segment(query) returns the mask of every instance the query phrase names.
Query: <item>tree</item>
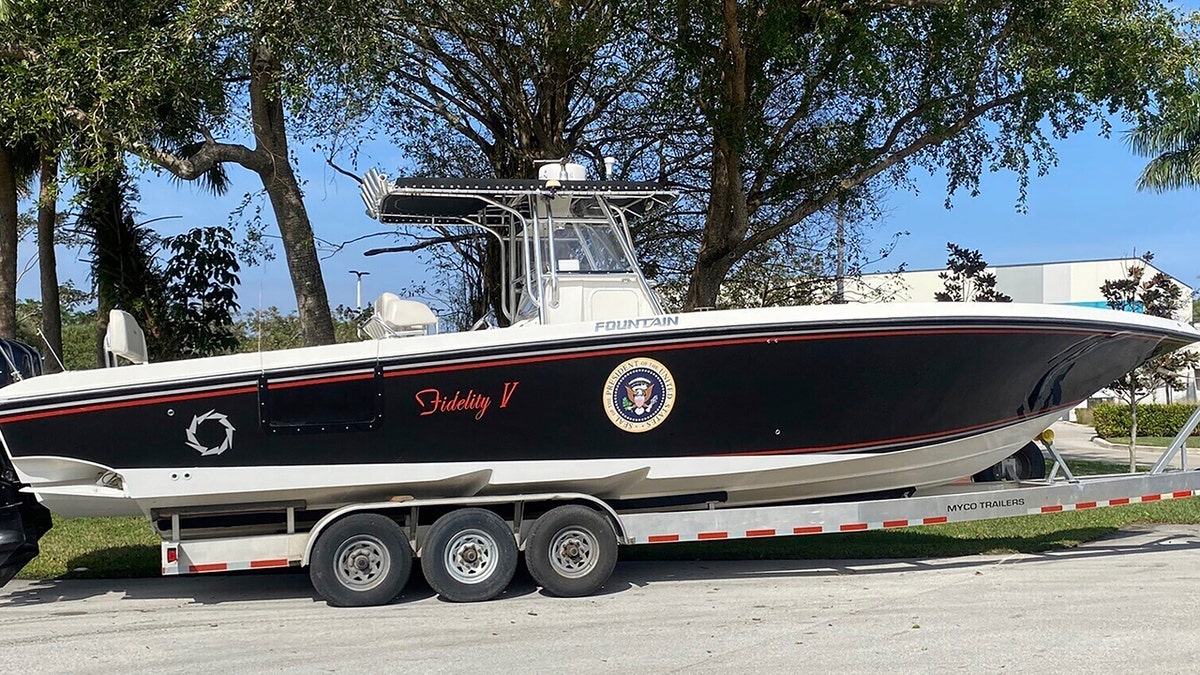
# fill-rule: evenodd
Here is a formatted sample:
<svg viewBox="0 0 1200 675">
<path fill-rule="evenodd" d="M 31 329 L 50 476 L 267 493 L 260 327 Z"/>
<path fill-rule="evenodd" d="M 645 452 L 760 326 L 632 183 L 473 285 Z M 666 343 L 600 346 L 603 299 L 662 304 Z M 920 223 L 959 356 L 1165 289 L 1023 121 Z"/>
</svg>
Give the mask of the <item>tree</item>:
<svg viewBox="0 0 1200 675">
<path fill-rule="evenodd" d="M 996 289 L 997 278 L 994 273 L 986 271 L 988 265 L 979 250 L 970 249 L 948 242 L 947 247 L 949 253 L 947 261 L 947 271 L 940 272 L 938 276 L 943 280 L 944 290 L 934 294 L 937 302 L 1011 302 L 1012 298 Z"/>
<path fill-rule="evenodd" d="M 1153 259 L 1153 254 L 1147 251 L 1139 261 L 1127 265 L 1124 277 L 1104 282 L 1100 289 L 1108 306 L 1115 310 L 1141 312 L 1151 316 L 1172 318 L 1186 301 L 1182 286 L 1160 271 L 1147 278 L 1147 267 Z M 1131 422 L 1131 436 L 1129 446 L 1130 472 L 1136 471 L 1136 444 L 1138 432 L 1137 410 L 1139 403 L 1157 389 L 1165 387 L 1177 388 L 1183 385 L 1183 373 L 1200 363 L 1200 357 L 1188 350 L 1180 350 L 1170 354 L 1153 358 L 1108 386 L 1129 407 Z"/>
<path fill-rule="evenodd" d="M 19 197 L 28 191 L 29 182 L 36 171 L 36 152 L 26 139 L 16 142 L 3 135 L 3 120 L 0 118 L 0 338 L 15 338 L 17 327 L 16 304 L 17 265 L 19 218 Z"/>
<path fill-rule="evenodd" d="M 435 3 L 399 0 L 388 25 L 389 59 L 381 62 L 392 117 L 398 122 L 400 144 L 420 174 L 470 177 L 533 178 L 539 161 L 568 158 L 589 159 L 600 176 L 609 135 L 605 123 L 630 103 L 626 100 L 660 58 L 645 47 L 636 23 L 644 14 L 642 3 L 616 0 L 580 0 L 569 2 L 529 3 L 516 0 L 457 0 Z M 489 237 L 463 239 L 460 232 L 433 231 L 432 237 L 415 233 L 426 241 L 443 241 L 445 252 L 431 256 L 441 276 L 456 280 L 450 286 L 465 289 L 456 298 L 473 304 L 453 311 L 469 325 L 490 310 L 502 325 L 499 244 Z"/>
<path fill-rule="evenodd" d="M 1161 2 L 1063 0 L 1055 3 L 960 3 L 937 0 L 905 2 L 781 3 L 762 0 L 676 0 L 655 6 L 654 24 L 660 44 L 672 54 L 672 75 L 658 88 L 655 112 L 678 111 L 651 151 L 665 158 L 672 182 L 695 187 L 705 202 L 685 306 L 713 306 L 725 276 L 746 255 L 824 210 L 861 185 L 905 186 L 911 169 L 946 170 L 949 196 L 962 189 L 975 193 L 983 170 L 1010 169 L 1018 173 L 1022 196 L 1031 174 L 1043 172 L 1055 162 L 1049 137 L 1065 137 L 1110 114 L 1133 120 L 1143 117 L 1148 102 L 1180 97 L 1187 88 L 1190 65 L 1196 62 L 1197 46 L 1180 15 Z"/>
<path fill-rule="evenodd" d="M 186 358 L 207 356 L 232 352 L 239 346 L 239 337 L 235 330 L 235 318 L 239 309 L 236 290 L 239 280 L 239 266 L 232 233 L 224 227 L 194 228 L 164 241 L 164 249 L 171 254 L 160 275 L 166 282 L 166 322 L 171 339 L 158 358 Z"/>
<path fill-rule="evenodd" d="M 1138 156 L 1152 158 L 1137 180 L 1137 189 L 1158 192 L 1187 188 L 1200 187 L 1200 93 L 1196 93 L 1172 107 L 1167 107 L 1126 134 L 1126 139 L 1134 153 Z"/>
<path fill-rule="evenodd" d="M 57 208 L 59 159 L 56 151 L 43 147 L 39 153 L 39 190 L 37 206 L 37 232 L 38 262 L 42 303 L 41 333 L 52 352 L 59 355 L 63 354 L 62 327 L 62 314 L 55 248 L 58 215 Z M 57 358 L 50 358 L 44 360 L 44 373 L 57 373 L 62 369 Z"/>
<path fill-rule="evenodd" d="M 290 163 L 289 123 L 300 129 L 325 130 L 362 113 L 365 107 L 354 102 L 359 64 L 378 61 L 369 52 L 377 43 L 383 13 L 377 4 L 340 0 L 320 4 L 287 2 L 214 3 L 203 0 L 164 4 L 142 0 L 114 0 L 83 4 L 65 12 L 54 0 L 30 1 L 12 9 L 6 22 L 19 39 L 0 48 L 17 80 L 15 103 L 50 119 L 70 121 L 80 141 L 76 147 L 103 161 L 110 145 L 127 151 L 181 179 L 195 180 L 221 164 L 238 164 L 257 174 L 272 206 L 295 291 L 305 344 L 326 344 L 335 339 L 326 293 L 300 183 Z M 252 136 L 253 146 L 217 140 L 222 134 Z M 248 127 L 238 128 L 242 119 L 249 119 Z M 176 142 L 185 133 L 190 142 Z"/>
</svg>

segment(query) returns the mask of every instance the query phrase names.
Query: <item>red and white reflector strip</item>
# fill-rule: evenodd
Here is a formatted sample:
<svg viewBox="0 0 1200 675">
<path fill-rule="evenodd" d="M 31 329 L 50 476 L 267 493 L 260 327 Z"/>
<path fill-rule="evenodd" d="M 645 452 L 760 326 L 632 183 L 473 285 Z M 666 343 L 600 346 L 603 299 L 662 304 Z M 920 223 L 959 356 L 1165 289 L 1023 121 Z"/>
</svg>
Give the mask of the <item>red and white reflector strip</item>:
<svg viewBox="0 0 1200 675">
<path fill-rule="evenodd" d="M 287 558 L 275 559 L 197 564 L 188 565 L 186 569 L 178 565 L 163 569 L 163 575 L 173 575 L 235 571 L 288 567 L 290 563 Z M 168 549 L 168 562 L 175 562 L 169 559 L 172 549 Z"/>
<path fill-rule="evenodd" d="M 1154 494 L 1125 498 L 1116 498 L 1108 500 L 1092 501 L 1069 504 L 1043 506 L 1029 511 L 1030 514 L 1036 514 L 1083 510 L 1113 506 L 1141 503 L 1149 503 L 1166 500 L 1191 498 L 1199 491 L 1184 490 L 1168 493 Z"/>
<path fill-rule="evenodd" d="M 915 526 L 944 524 L 951 522 L 948 516 L 941 515 L 919 518 L 887 520 L 875 522 L 852 522 L 803 525 L 789 528 L 767 527 L 733 531 L 718 530 L 689 533 L 669 533 L 653 534 L 633 543 L 661 543 L 783 536 L 788 535 L 805 535 L 901 528 Z M 1027 514 L 1039 514 L 1083 510 L 1130 504 L 1189 498 L 1198 495 L 1200 491 L 1184 490 L 1175 492 L 1063 504 L 1048 505 L 1029 509 Z"/>
</svg>

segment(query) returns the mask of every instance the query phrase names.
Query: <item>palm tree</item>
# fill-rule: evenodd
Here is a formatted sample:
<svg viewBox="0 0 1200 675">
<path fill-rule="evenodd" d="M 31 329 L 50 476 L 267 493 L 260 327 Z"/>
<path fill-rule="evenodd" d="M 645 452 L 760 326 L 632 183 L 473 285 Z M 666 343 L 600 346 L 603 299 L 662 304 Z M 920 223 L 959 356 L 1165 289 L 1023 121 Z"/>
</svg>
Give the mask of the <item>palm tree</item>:
<svg viewBox="0 0 1200 675">
<path fill-rule="evenodd" d="M 1127 132 L 1126 138 L 1133 152 L 1139 156 L 1152 158 L 1137 180 L 1137 189 L 1158 192 L 1187 188 L 1200 187 L 1200 94 L 1195 94 L 1181 105 L 1163 110 L 1157 117 Z"/>
<path fill-rule="evenodd" d="M 17 325 L 16 312 L 17 257 L 19 237 L 19 201 L 21 197 L 28 195 L 29 185 L 38 168 L 38 155 L 35 145 L 27 142 L 9 143 L 6 138 L 0 137 L 0 338 L 15 338 Z"/>
</svg>

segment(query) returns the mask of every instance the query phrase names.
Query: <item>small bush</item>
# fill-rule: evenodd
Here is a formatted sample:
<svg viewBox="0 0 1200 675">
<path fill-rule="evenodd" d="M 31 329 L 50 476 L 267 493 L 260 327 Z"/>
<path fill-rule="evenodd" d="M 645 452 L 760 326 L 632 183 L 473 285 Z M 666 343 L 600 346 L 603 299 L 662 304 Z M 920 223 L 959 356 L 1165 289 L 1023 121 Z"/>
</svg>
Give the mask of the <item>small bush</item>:
<svg viewBox="0 0 1200 675">
<path fill-rule="evenodd" d="M 1196 409 L 1196 404 L 1140 404 L 1138 408 L 1138 436 L 1155 436 L 1174 437 Z M 1129 407 L 1123 404 L 1106 404 L 1096 407 L 1093 412 L 1094 427 L 1098 435 L 1105 438 L 1120 437 L 1129 437 L 1131 433 L 1131 421 Z M 1200 436 L 1200 427 L 1192 432 L 1191 436 Z"/>
</svg>

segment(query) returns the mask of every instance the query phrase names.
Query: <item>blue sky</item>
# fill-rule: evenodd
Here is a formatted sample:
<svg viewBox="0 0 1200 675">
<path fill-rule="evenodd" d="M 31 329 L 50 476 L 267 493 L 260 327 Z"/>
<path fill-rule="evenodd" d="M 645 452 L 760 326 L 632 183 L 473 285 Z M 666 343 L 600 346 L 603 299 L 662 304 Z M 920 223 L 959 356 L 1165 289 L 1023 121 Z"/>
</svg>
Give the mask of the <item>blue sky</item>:
<svg viewBox="0 0 1200 675">
<path fill-rule="evenodd" d="M 1118 257 L 1148 250 L 1155 252 L 1157 266 L 1190 285 L 1200 287 L 1200 232 L 1197 228 L 1200 191 L 1182 191 L 1158 195 L 1137 192 L 1133 185 L 1145 161 L 1131 155 L 1118 134 L 1106 140 L 1090 130 L 1056 143 L 1060 163 L 1047 176 L 1031 180 L 1025 213 L 1015 209 L 1018 192 L 1016 175 L 1006 172 L 984 175 L 979 197 L 959 194 L 950 210 L 945 209 L 945 176 L 915 175 L 918 190 L 899 190 L 889 195 L 890 212 L 874 231 L 875 245 L 883 245 L 894 231 L 908 231 L 889 258 L 872 269 L 891 269 L 903 261 L 910 269 L 943 268 L 948 241 L 980 250 L 992 265 Z M 300 173 L 305 182 L 306 202 L 317 236 L 336 243 L 385 229 L 365 216 L 355 183 L 326 166 L 321 155 L 296 144 Z M 143 219 L 180 216 L 158 224 L 167 235 L 197 226 L 226 224 L 245 192 L 259 188 L 256 177 L 238 166 L 229 167 L 235 188 L 224 198 L 215 198 L 191 186 L 148 173 L 141 182 Z M 400 254 L 364 258 L 361 251 L 389 242 L 381 239 L 356 244 L 322 261 L 331 304 L 354 304 L 354 268 L 372 272 L 363 282 L 364 303 L 386 290 L 397 290 L 424 276 L 414 255 Z M 276 245 L 277 260 L 243 271 L 239 298 L 244 311 L 273 304 L 288 312 L 296 307 L 281 249 Z M 403 163 L 398 151 L 383 143 L 372 143 L 358 157 L 361 170 L 374 166 L 386 172 Z M 86 287 L 86 268 L 76 251 L 62 250 L 60 255 L 60 275 Z M 19 297 L 37 297 L 37 270 L 31 270 L 19 283 Z M 23 248 L 22 261 L 33 255 L 32 244 Z M 271 220 L 269 205 L 262 200 L 264 220 Z"/>
<path fill-rule="evenodd" d="M 1107 139 L 1098 136 L 1093 128 L 1055 144 L 1060 163 L 1045 177 L 1031 179 L 1026 212 L 1017 211 L 1018 184 L 1016 175 L 1006 171 L 983 176 L 980 196 L 957 195 L 950 210 L 944 209 L 945 176 L 918 176 L 918 194 L 897 191 L 890 196 L 891 214 L 876 230 L 880 236 L 903 229 L 912 233 L 902 239 L 884 266 L 907 262 L 910 269 L 942 268 L 945 263 L 945 244 L 949 241 L 980 250 L 991 265 L 1120 257 L 1149 250 L 1155 254 L 1155 265 L 1193 287 L 1200 285 L 1200 192 L 1193 190 L 1156 194 L 1137 191 L 1134 186 L 1146 160 L 1133 156 L 1118 133 Z"/>
</svg>

